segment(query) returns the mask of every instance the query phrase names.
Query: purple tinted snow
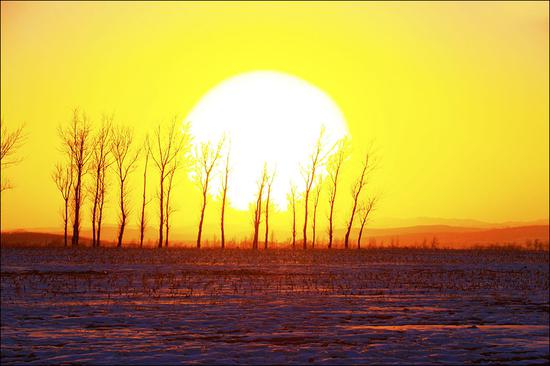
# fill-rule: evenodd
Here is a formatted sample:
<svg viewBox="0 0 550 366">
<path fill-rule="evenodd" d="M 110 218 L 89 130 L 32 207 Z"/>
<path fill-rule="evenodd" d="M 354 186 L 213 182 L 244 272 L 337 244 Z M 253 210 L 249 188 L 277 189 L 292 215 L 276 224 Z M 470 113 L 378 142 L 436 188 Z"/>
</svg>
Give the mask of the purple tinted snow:
<svg viewBox="0 0 550 366">
<path fill-rule="evenodd" d="M 130 364 L 221 363 L 225 364 L 302 363 L 330 364 L 369 363 L 381 364 L 472 363 L 543 364 L 549 361 L 549 285 L 548 253 L 506 252 L 376 250 L 372 251 L 279 251 L 257 252 L 237 250 L 172 250 L 164 251 L 65 249 L 3 249 L 1 253 L 1 364 L 56 364 L 63 363 Z"/>
</svg>

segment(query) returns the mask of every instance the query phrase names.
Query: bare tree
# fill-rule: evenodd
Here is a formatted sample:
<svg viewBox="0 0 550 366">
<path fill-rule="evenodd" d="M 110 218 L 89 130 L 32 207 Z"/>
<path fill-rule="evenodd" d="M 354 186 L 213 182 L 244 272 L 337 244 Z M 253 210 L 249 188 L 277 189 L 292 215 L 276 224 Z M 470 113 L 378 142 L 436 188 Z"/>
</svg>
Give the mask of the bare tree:
<svg viewBox="0 0 550 366">
<path fill-rule="evenodd" d="M 318 138 L 315 145 L 313 153 L 310 155 L 308 164 L 302 171 L 305 185 L 304 196 L 304 215 L 303 238 L 303 249 L 307 249 L 307 237 L 308 213 L 309 196 L 317 171 L 322 164 L 326 156 L 323 150 L 324 148 L 324 140 L 325 128 L 322 127 Z"/>
<path fill-rule="evenodd" d="M 316 225 L 317 211 L 321 192 L 322 188 L 322 183 L 321 179 L 318 179 L 314 192 L 313 201 L 313 207 L 312 228 L 312 248 L 315 248 L 316 236 Z"/>
<path fill-rule="evenodd" d="M 96 242 L 98 247 L 101 243 L 101 233 L 103 216 L 105 200 L 106 195 L 107 191 L 106 192 L 107 178 L 107 171 L 109 167 L 113 164 L 113 160 L 107 160 L 101 169 L 100 173 L 99 186 L 99 191 L 97 213 L 97 224 Z"/>
<path fill-rule="evenodd" d="M 98 224 L 102 215 L 105 191 L 105 176 L 107 169 L 112 163 L 109 159 L 112 118 L 104 115 L 102 125 L 92 141 L 93 149 L 90 164 L 90 168 L 92 176 L 92 185 L 88 187 L 92 200 L 91 216 L 92 222 L 92 246 L 96 247 L 100 245 L 99 238 L 101 230 Z"/>
<path fill-rule="evenodd" d="M 347 140 L 341 139 L 336 146 L 336 152 L 329 158 L 328 165 L 328 176 L 330 180 L 329 191 L 329 223 L 328 234 L 329 238 L 328 247 L 330 249 L 332 248 L 334 233 L 334 213 L 339 177 L 342 165 L 346 157 L 347 153 L 346 148 Z"/>
<path fill-rule="evenodd" d="M 76 108 L 73 112 L 73 117 L 70 125 L 65 128 L 59 127 L 59 134 L 62 140 L 64 147 L 66 153 L 72 163 L 73 183 L 73 225 L 72 246 L 79 246 L 80 225 L 81 221 L 80 213 L 82 204 L 82 188 L 84 175 L 87 173 L 89 159 L 92 151 L 90 142 L 90 137 L 91 129 L 89 120 L 85 114 L 81 114 Z"/>
<path fill-rule="evenodd" d="M 138 157 L 138 153 L 133 151 L 131 147 L 133 137 L 133 133 L 131 129 L 127 127 L 116 127 L 113 131 L 113 135 L 111 145 L 111 150 L 113 155 L 116 174 L 119 185 L 119 206 L 120 210 L 119 223 L 119 230 L 117 238 L 117 247 L 121 247 L 127 219 L 130 212 L 129 207 L 127 180 L 129 173 L 133 171 Z"/>
<path fill-rule="evenodd" d="M 166 190 L 165 215 L 165 229 L 164 246 L 168 248 L 169 241 L 170 219 L 171 215 L 175 210 L 171 203 L 171 195 L 173 184 L 173 179 L 176 172 L 180 166 L 181 162 L 179 158 L 176 158 L 170 168 L 167 176 L 168 180 Z"/>
<path fill-rule="evenodd" d="M 222 137 L 216 146 L 213 146 L 211 142 L 201 143 L 200 148 L 197 148 L 195 152 L 196 172 L 196 177 L 202 193 L 202 202 L 201 211 L 198 229 L 197 242 L 196 241 L 197 248 L 201 248 L 201 242 L 202 230 L 207 202 L 209 185 L 212 173 L 221 155 L 221 151 L 225 140 Z"/>
<path fill-rule="evenodd" d="M 258 182 L 258 190 L 257 197 L 254 214 L 254 221 L 253 219 L 254 227 L 254 233 L 252 247 L 254 249 L 258 249 L 259 233 L 259 229 L 261 220 L 262 210 L 262 197 L 263 193 L 268 177 L 267 169 L 267 165 L 265 163 L 264 165 L 261 177 Z"/>
<path fill-rule="evenodd" d="M 154 135 L 153 141 L 149 140 L 149 150 L 153 161 L 159 173 L 159 189 L 158 193 L 159 203 L 159 234 L 158 247 L 162 249 L 165 223 L 165 182 L 170 174 L 174 162 L 187 148 L 190 141 L 189 123 L 185 123 L 178 128 L 177 116 L 175 117 L 169 126 L 165 129 L 158 125 Z"/>
<path fill-rule="evenodd" d="M 73 175 L 71 169 L 71 165 L 70 163 L 65 166 L 60 164 L 56 164 L 55 169 L 52 173 L 52 178 L 62 196 L 64 203 L 64 210 L 62 211 L 62 215 L 64 226 L 64 246 L 67 247 L 68 245 L 68 233 L 69 211 L 69 207 L 70 195 L 72 190 L 73 180 Z"/>
<path fill-rule="evenodd" d="M 24 126 L 19 127 L 13 131 L 9 131 L 4 122 L 3 119 L 0 119 L 1 131 L 0 161 L 2 172 L 4 172 L 7 167 L 20 163 L 21 159 L 14 156 L 22 145 L 25 139 L 24 130 Z M 12 186 L 8 180 L 3 178 L 0 184 L 0 192 L 12 188 Z"/>
<path fill-rule="evenodd" d="M 149 146 L 148 142 L 148 138 L 146 138 L 145 143 L 145 158 L 143 178 L 143 190 L 141 210 L 140 221 L 139 225 L 140 229 L 140 247 L 143 247 L 144 236 L 146 228 L 147 222 L 147 218 L 145 214 L 145 208 L 149 201 L 146 200 L 147 173 L 148 164 L 150 153 L 148 146 Z"/>
<path fill-rule="evenodd" d="M 353 203 L 352 209 L 345 236 L 344 246 L 347 250 L 349 246 L 349 238 L 358 204 L 359 197 L 362 190 L 366 184 L 366 175 L 370 168 L 369 161 L 369 153 L 366 153 L 363 164 L 360 176 L 356 181 L 352 187 L 352 191 Z"/>
<path fill-rule="evenodd" d="M 275 170 L 270 173 L 268 171 L 266 178 L 267 192 L 265 210 L 265 230 L 264 249 L 268 249 L 268 244 L 269 222 L 269 216 L 270 200 L 272 185 L 274 181 L 276 175 L 276 171 Z"/>
<path fill-rule="evenodd" d="M 359 211 L 361 215 L 360 218 L 360 229 L 358 234 L 357 245 L 358 249 L 362 248 L 361 247 L 361 239 L 364 227 L 368 219 L 371 212 L 374 208 L 376 204 L 377 198 L 375 197 L 371 197 L 365 204 L 361 205 Z"/>
<path fill-rule="evenodd" d="M 228 184 L 229 178 L 229 174 L 231 169 L 230 166 L 230 159 L 231 149 L 230 142 L 228 142 L 227 147 L 226 157 L 225 161 L 224 174 L 222 178 L 221 191 L 222 198 L 221 207 L 221 219 L 220 223 L 221 229 L 221 248 L 224 249 L 225 247 L 225 229 L 224 225 L 225 217 L 225 209 L 227 197 Z"/>
<path fill-rule="evenodd" d="M 165 212 L 165 239 L 164 243 L 165 247 L 168 247 L 169 241 L 170 221 L 170 217 L 172 213 L 176 211 L 171 201 L 171 193 L 172 191 L 175 173 L 185 166 L 184 165 L 188 163 L 188 159 L 187 152 L 190 135 L 186 131 L 181 133 L 186 133 L 184 141 L 184 146 L 182 152 L 174 159 L 169 167 L 167 177 L 166 195 Z M 186 127 L 190 125 L 185 125 Z"/>
<path fill-rule="evenodd" d="M 291 183 L 291 188 L 289 194 L 287 195 L 287 199 L 289 202 L 292 212 L 292 248 L 295 249 L 296 243 L 296 203 L 297 193 L 296 191 L 297 189 L 295 184 Z"/>
</svg>

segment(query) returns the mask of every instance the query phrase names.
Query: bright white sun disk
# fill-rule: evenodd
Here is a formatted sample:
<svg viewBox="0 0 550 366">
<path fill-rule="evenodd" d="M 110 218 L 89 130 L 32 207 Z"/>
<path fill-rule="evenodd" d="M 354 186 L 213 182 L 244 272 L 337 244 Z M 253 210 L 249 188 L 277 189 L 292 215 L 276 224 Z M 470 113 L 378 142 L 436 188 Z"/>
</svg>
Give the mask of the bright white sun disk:
<svg viewBox="0 0 550 366">
<path fill-rule="evenodd" d="M 257 71 L 238 75 L 224 81 L 209 91 L 194 108 L 185 120 L 191 122 L 191 130 L 194 146 L 210 141 L 215 144 L 225 132 L 231 143 L 231 171 L 228 194 L 231 205 L 239 209 L 247 209 L 250 202 L 255 199 L 257 184 L 265 161 L 270 169 L 276 168 L 276 176 L 272 190 L 272 199 L 280 209 L 286 208 L 287 203 L 286 196 L 292 180 L 301 190 L 303 182 L 299 167 L 304 165 L 313 150 L 321 128 L 325 127 L 326 146 L 330 146 L 348 133 L 344 117 L 334 101 L 326 94 L 308 82 L 284 73 L 268 71 Z M 219 179 L 214 179 L 211 192 L 217 192 L 220 186 Z"/>
</svg>

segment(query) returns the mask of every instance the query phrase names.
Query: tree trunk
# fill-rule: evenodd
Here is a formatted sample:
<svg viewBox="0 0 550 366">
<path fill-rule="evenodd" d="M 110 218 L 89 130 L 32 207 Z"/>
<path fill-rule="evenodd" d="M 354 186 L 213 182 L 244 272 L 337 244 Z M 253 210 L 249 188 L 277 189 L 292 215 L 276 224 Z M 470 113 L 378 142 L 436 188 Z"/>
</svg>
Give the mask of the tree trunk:
<svg viewBox="0 0 550 366">
<path fill-rule="evenodd" d="M 258 197 L 256 207 L 255 217 L 254 228 L 253 249 L 258 249 L 259 235 L 259 227 L 261 219 L 262 196 L 263 188 L 263 182 L 258 195 Z"/>
<path fill-rule="evenodd" d="M 100 166 L 96 171 L 95 191 L 93 203 L 92 216 L 92 247 L 96 247 L 97 246 L 96 237 L 96 230 L 97 214 L 97 210 L 99 195 L 100 176 L 101 172 L 100 171 Z"/>
<path fill-rule="evenodd" d="M 121 222 L 118 236 L 118 240 L 117 247 L 120 248 L 122 247 L 122 243 L 123 235 L 125 227 L 126 219 L 126 215 L 123 215 Z"/>
<path fill-rule="evenodd" d="M 101 233 L 102 215 L 102 210 L 100 210 L 98 218 L 97 229 L 96 242 L 97 240 L 97 246 L 98 248 L 101 244 L 101 238 L 100 240 Z"/>
<path fill-rule="evenodd" d="M 159 221 L 160 219 L 159 228 L 159 235 L 158 248 L 162 248 L 163 242 L 164 219 L 164 197 L 163 176 L 164 172 L 162 169 L 161 172 L 160 177 L 161 175 L 160 184 L 160 198 L 159 196 L 160 205 L 159 210 L 160 208 Z"/>
<path fill-rule="evenodd" d="M 264 245 L 264 249 L 268 249 L 268 243 L 269 223 L 269 212 L 270 196 L 270 192 L 271 188 L 269 185 L 268 189 L 266 202 L 265 215 L 265 234 Z"/>
<path fill-rule="evenodd" d="M 201 243 L 202 229 L 204 218 L 205 209 L 206 205 L 206 191 L 203 191 L 203 202 L 201 210 L 201 214 L 199 223 L 197 240 L 196 244 L 197 248 L 201 249 Z"/>
<path fill-rule="evenodd" d="M 295 249 L 296 243 L 296 216 L 295 207 L 293 207 L 293 223 L 292 240 L 292 248 Z"/>
<path fill-rule="evenodd" d="M 224 222 L 225 207 L 226 199 L 226 194 L 227 186 L 225 186 L 223 192 L 222 202 L 221 213 L 221 248 L 224 249 L 225 247 L 225 241 Z"/>
<path fill-rule="evenodd" d="M 140 248 L 144 247 L 143 246 L 144 234 L 144 207 L 142 207 L 142 213 L 140 225 Z"/>
<path fill-rule="evenodd" d="M 356 212 L 359 195 L 361 191 L 361 189 L 359 189 L 357 193 L 354 196 L 354 203 L 351 214 L 350 221 L 349 221 L 345 237 L 345 249 L 348 249 L 349 245 L 349 238 L 353 223 L 354 219 L 354 216 Z"/>
<path fill-rule="evenodd" d="M 210 175 L 209 171 L 206 175 L 205 184 L 203 188 L 203 195 L 202 193 L 203 202 L 201 210 L 201 214 L 199 224 L 197 240 L 197 248 L 199 248 L 200 250 L 201 244 L 202 228 L 204 220 L 205 209 L 207 204 L 207 196 L 209 180 L 209 173 Z"/>
<path fill-rule="evenodd" d="M 146 196 L 146 192 L 147 172 L 147 168 L 149 156 L 147 152 L 146 157 L 143 182 L 143 188 L 142 207 L 141 211 L 140 230 L 140 248 L 144 247 L 143 246 L 144 235 L 145 227 L 145 216 Z"/>
<path fill-rule="evenodd" d="M 169 222 L 169 217 L 170 213 L 167 211 L 166 210 L 165 223 L 165 230 L 164 247 L 166 248 L 168 247 L 169 239 L 169 227 L 170 229 Z"/>
<path fill-rule="evenodd" d="M 124 181 L 120 181 L 120 204 L 121 216 L 121 220 L 118 237 L 117 247 L 120 248 L 122 247 L 122 241 L 126 220 L 126 214 L 124 206 Z"/>
<path fill-rule="evenodd" d="M 96 204 L 94 201 L 94 208 L 92 214 L 92 247 L 96 247 L 96 225 L 95 216 Z"/>
<path fill-rule="evenodd" d="M 165 232 L 164 245 L 167 249 L 169 242 L 169 223 L 171 211 L 170 210 L 170 199 L 172 187 L 173 177 L 174 171 L 171 171 L 168 183 L 168 187 L 166 196 L 165 213 Z"/>
<path fill-rule="evenodd" d="M 309 190 L 306 190 L 305 201 L 305 214 L 303 230 L 303 248 L 304 250 L 307 249 L 307 230 L 308 212 Z"/>
<path fill-rule="evenodd" d="M 349 238 L 353 223 L 355 213 L 357 204 L 357 199 L 356 201 L 355 199 L 354 204 L 352 211 L 350 220 L 348 224 L 347 231 L 346 231 L 344 243 L 345 249 L 348 249 L 349 245 Z"/>
<path fill-rule="evenodd" d="M 361 240 L 363 229 L 363 224 L 360 228 L 358 236 L 358 239 L 357 244 L 359 250 L 361 247 Z"/>
<path fill-rule="evenodd" d="M 68 198 L 65 201 L 65 207 L 64 226 L 64 246 L 67 247 L 68 245 L 68 203 L 69 205 Z"/>
<path fill-rule="evenodd" d="M 328 249 L 330 249 L 332 248 L 333 238 L 333 215 L 334 201 L 332 201 L 331 204 L 330 208 L 329 221 L 329 236 Z"/>
<path fill-rule="evenodd" d="M 169 223 L 168 218 L 166 222 L 165 243 L 165 248 L 169 247 L 168 246 L 169 234 Z"/>
<path fill-rule="evenodd" d="M 101 241 L 100 236 L 101 238 L 101 232 L 102 218 L 104 205 L 105 189 L 104 184 L 105 184 L 104 180 L 104 176 L 103 175 L 102 179 L 101 198 L 100 196 L 97 224 L 97 232 L 96 239 L 97 247 L 101 246 Z"/>
<path fill-rule="evenodd" d="M 81 170 L 79 169 L 77 173 L 77 184 L 75 190 L 75 199 L 74 218 L 73 229 L 72 246 L 79 246 L 79 238 L 80 216 L 80 201 L 81 179 Z"/>
<path fill-rule="evenodd" d="M 316 224 L 317 206 L 317 201 L 314 205 L 313 219 L 312 226 L 312 249 L 316 248 L 315 247 L 316 235 Z"/>
</svg>

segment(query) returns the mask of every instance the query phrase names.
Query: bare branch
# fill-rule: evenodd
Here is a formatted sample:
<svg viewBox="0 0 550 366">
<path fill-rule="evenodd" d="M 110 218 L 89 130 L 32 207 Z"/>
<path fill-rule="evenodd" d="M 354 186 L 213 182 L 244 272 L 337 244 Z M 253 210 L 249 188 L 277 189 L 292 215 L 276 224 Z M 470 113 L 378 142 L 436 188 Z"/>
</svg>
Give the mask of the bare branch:
<svg viewBox="0 0 550 366">
<path fill-rule="evenodd" d="M 361 239 L 363 231 L 365 225 L 368 220 L 369 216 L 374 209 L 376 205 L 377 201 L 377 196 L 372 196 L 374 197 L 369 198 L 367 202 L 361 204 L 359 211 L 361 216 L 360 217 L 360 229 L 358 235 L 357 246 L 359 250 L 361 247 Z"/>
<path fill-rule="evenodd" d="M 362 168 L 361 173 L 353 185 L 351 192 L 353 200 L 353 204 L 352 209 L 345 236 L 344 243 L 346 250 L 349 246 L 349 237 L 353 224 L 354 219 L 358 204 L 360 194 L 367 183 L 367 175 L 372 169 L 369 163 L 370 159 L 370 155 L 368 151 L 365 155 Z"/>
<path fill-rule="evenodd" d="M 20 162 L 21 162 L 21 158 L 16 158 L 15 155 L 25 141 L 27 136 L 24 133 L 24 125 L 19 126 L 18 128 L 10 132 L 2 119 L 0 119 L 1 138 L 0 155 L 0 166 L 3 171 L 7 168 Z M 0 185 L 0 192 L 14 187 L 11 184 L 8 180 L 3 178 L 3 179 Z"/>
</svg>

